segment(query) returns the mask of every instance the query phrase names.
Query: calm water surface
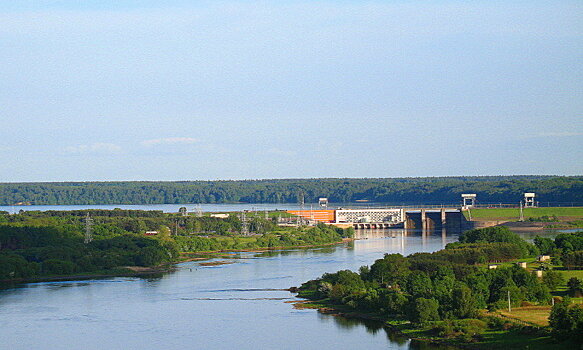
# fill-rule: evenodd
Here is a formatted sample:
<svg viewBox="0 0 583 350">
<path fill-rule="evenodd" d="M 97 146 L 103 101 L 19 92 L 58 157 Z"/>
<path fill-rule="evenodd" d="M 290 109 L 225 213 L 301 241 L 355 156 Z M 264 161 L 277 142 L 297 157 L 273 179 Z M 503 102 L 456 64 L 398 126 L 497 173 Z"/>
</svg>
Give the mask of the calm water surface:
<svg viewBox="0 0 583 350">
<path fill-rule="evenodd" d="M 196 262 L 180 263 L 176 271 L 157 278 L 115 278 L 86 281 L 35 283 L 0 291 L 0 348 L 11 349 L 317 349 L 417 349 L 421 346 L 391 335 L 374 323 L 369 324 L 321 314 L 314 310 L 296 310 L 288 301 L 298 300 L 289 292 L 280 290 L 340 269 L 357 269 L 362 265 L 369 265 L 386 253 L 400 253 L 405 255 L 421 251 L 436 251 L 458 238 L 454 235 L 406 233 L 402 230 L 359 231 L 360 237 L 367 238 L 349 244 L 328 248 L 257 253 L 233 254 L 232 264 L 204 268 Z"/>
</svg>

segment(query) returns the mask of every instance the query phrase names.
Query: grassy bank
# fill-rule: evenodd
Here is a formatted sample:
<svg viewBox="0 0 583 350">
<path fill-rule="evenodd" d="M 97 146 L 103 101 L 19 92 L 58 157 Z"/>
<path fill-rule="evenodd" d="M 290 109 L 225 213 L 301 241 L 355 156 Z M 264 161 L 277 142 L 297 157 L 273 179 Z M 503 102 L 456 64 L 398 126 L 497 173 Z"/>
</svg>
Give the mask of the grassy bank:
<svg viewBox="0 0 583 350">
<path fill-rule="evenodd" d="M 453 338 L 441 337 L 433 331 L 436 323 L 421 326 L 396 316 L 390 320 L 386 321 L 386 316 L 379 313 L 355 311 L 345 305 L 339 305 L 326 298 L 318 300 L 309 300 L 295 303 L 294 307 L 298 309 L 315 309 L 322 313 L 340 317 L 383 322 L 385 327 L 393 332 L 409 339 L 436 344 L 443 344 L 466 349 L 495 350 L 501 349 L 508 350 L 545 350 L 576 349 L 577 344 L 571 341 L 557 342 L 548 334 L 543 331 L 539 336 L 532 334 L 538 331 L 533 329 L 529 331 L 517 324 L 506 330 L 487 330 L 479 337 L 470 342 Z M 548 322 L 544 319 L 544 312 L 536 314 L 531 314 L 524 308 L 519 308 L 513 316 L 520 314 L 532 319 L 533 323 L 540 322 Z M 304 293 L 297 296 L 310 298 L 314 296 Z"/>
<path fill-rule="evenodd" d="M 550 207 L 546 208 L 529 208 L 523 209 L 524 220 L 534 219 L 538 219 L 546 216 L 550 218 L 554 216 L 562 220 L 574 220 L 583 218 L 583 207 Z M 476 219 L 501 220 L 505 219 L 511 221 L 517 221 L 520 217 L 520 208 L 489 208 L 485 209 L 470 209 L 472 219 Z M 465 210 L 464 215 L 469 219 L 469 214 Z"/>
</svg>

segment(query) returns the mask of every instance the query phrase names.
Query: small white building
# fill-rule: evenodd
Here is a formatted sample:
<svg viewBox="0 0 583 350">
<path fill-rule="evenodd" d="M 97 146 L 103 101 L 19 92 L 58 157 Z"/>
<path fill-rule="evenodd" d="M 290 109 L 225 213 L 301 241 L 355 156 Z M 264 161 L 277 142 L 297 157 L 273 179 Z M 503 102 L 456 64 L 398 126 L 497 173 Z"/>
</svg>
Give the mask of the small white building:
<svg viewBox="0 0 583 350">
<path fill-rule="evenodd" d="M 543 270 L 535 270 L 534 272 L 537 278 L 542 278 L 543 276 Z"/>
<path fill-rule="evenodd" d="M 497 269 L 499 266 L 499 264 L 489 264 L 488 267 L 488 269 L 492 270 L 493 269 Z"/>
<path fill-rule="evenodd" d="M 530 208 L 536 207 L 535 197 L 535 193 L 524 193 L 524 207 L 527 208 L 532 207 Z"/>
<path fill-rule="evenodd" d="M 517 262 L 516 264 L 520 267 L 526 269 L 527 267 L 527 262 Z"/>
<path fill-rule="evenodd" d="M 539 262 L 550 261 L 551 257 L 548 255 L 540 255 L 537 257 L 537 261 Z"/>
<path fill-rule="evenodd" d="M 229 217 L 229 214 L 227 213 L 214 213 L 209 215 L 211 216 L 209 217 L 216 218 L 225 219 Z"/>
<path fill-rule="evenodd" d="M 475 194 L 461 194 L 462 200 L 462 205 L 464 209 L 467 209 L 473 207 L 475 204 L 476 199 L 477 195 Z"/>
</svg>

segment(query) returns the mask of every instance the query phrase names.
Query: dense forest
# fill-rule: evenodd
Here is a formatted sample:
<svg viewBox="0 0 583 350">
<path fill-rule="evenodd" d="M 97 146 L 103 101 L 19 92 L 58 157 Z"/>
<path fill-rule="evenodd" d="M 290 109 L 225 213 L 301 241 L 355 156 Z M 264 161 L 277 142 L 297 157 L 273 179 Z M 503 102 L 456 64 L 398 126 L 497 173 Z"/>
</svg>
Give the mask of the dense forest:
<svg viewBox="0 0 583 350">
<path fill-rule="evenodd" d="M 555 239 L 537 237 L 534 244 L 529 243 L 505 227 L 494 227 L 467 231 L 461 234 L 458 242 L 448 244 L 445 249 L 432 253 L 416 253 L 406 257 L 399 254 L 386 254 L 369 266 L 362 266 L 358 272 L 346 270 L 325 274 L 320 278 L 306 282 L 299 289 L 299 296 L 318 301 L 322 306 L 355 311 L 359 314 L 371 313 L 386 321 L 402 320 L 413 327 L 423 329 L 428 335 L 455 339 L 464 343 L 477 341 L 486 330 L 510 330 L 513 326 L 487 312 L 524 305 L 544 305 L 555 304 L 550 316 L 551 333 L 560 341 L 571 338 L 576 342 L 583 340 L 583 308 L 578 305 L 571 305 L 568 297 L 553 299 L 552 293 L 564 280 L 561 273 L 551 267 L 581 252 L 583 248 L 583 232 L 562 234 Z M 507 262 L 534 256 L 542 251 L 554 253 L 553 264 L 540 264 L 545 270 L 542 279 L 515 264 L 498 265 L 496 269 L 488 269 L 484 264 Z M 571 295 L 581 295 L 582 281 L 576 278 L 571 278 L 568 284 Z M 546 335 L 544 330 L 524 329 L 516 331 L 539 336 Z"/>
<path fill-rule="evenodd" d="M 51 183 L 0 183 L 0 205 L 12 205 L 16 203 L 30 203 L 36 205 L 141 204 L 214 203 L 297 203 L 301 197 L 307 203 L 317 202 L 318 197 L 328 197 L 331 202 L 338 203 L 361 201 L 392 203 L 459 203 L 461 193 L 476 193 L 480 203 L 516 203 L 521 200 L 524 192 L 536 192 L 539 202 L 583 202 L 583 176 L 564 177 L 554 176 L 487 176 L 485 177 L 437 177 L 415 178 L 341 179 L 285 179 L 263 180 L 163 182 L 73 182 Z"/>
<path fill-rule="evenodd" d="M 352 228 L 346 230 L 321 224 L 315 227 L 299 227 L 279 228 L 274 221 L 276 217 L 266 218 L 262 215 L 249 213 L 248 220 L 249 235 L 241 235 L 241 222 L 235 214 L 225 219 L 206 216 L 200 217 L 163 213 L 159 211 L 125 210 L 110 210 L 64 211 L 26 211 L 19 214 L 0 213 L 0 280 L 22 280 L 62 275 L 89 274 L 124 274 L 127 266 L 151 267 L 166 263 L 176 262 L 180 252 L 203 252 L 225 250 L 238 250 L 321 245 L 341 242 L 344 237 L 350 237 L 354 232 Z M 85 242 L 86 216 L 89 212 L 91 220 L 91 242 Z"/>
</svg>

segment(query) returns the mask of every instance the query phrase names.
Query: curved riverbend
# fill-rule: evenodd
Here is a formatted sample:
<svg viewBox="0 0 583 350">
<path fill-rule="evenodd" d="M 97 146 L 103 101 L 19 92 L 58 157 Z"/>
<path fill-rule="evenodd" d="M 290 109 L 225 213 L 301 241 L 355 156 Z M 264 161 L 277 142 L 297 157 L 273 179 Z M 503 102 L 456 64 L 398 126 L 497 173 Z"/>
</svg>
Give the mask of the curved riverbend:
<svg viewBox="0 0 583 350">
<path fill-rule="evenodd" d="M 32 349 L 41 344 L 47 349 L 151 349 L 155 348 L 176 349 L 192 348 L 219 349 L 231 348 L 246 349 L 278 348 L 283 349 L 336 349 L 340 348 L 393 349 L 419 348 L 415 344 L 389 333 L 377 323 L 355 321 L 323 314 L 311 309 L 297 311 L 289 301 L 299 300 L 286 289 L 327 272 L 348 269 L 356 270 L 362 265 L 370 264 L 386 253 L 400 253 L 405 255 L 420 251 L 434 251 L 443 248 L 445 244 L 456 240 L 457 236 L 445 236 L 440 233 L 423 236 L 419 233 L 392 230 L 367 232 L 356 242 L 330 247 L 280 251 L 232 253 L 236 263 L 204 266 L 194 261 L 178 264 L 176 270 L 155 278 L 120 277 L 95 280 L 34 283 L 0 291 L 0 336 L 6 349 Z"/>
</svg>

